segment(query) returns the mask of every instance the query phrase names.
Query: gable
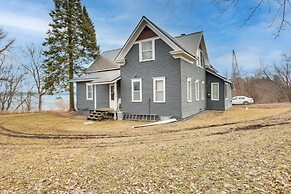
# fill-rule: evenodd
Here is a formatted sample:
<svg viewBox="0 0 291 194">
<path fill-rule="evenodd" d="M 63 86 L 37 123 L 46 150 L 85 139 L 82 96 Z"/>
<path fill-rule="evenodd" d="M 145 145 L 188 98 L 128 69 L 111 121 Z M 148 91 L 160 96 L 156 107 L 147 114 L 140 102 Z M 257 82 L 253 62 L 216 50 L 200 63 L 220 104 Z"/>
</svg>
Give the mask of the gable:
<svg viewBox="0 0 291 194">
<path fill-rule="evenodd" d="M 166 43 L 174 50 L 169 53 L 175 58 L 181 57 L 186 58 L 190 61 L 193 62 L 198 58 L 185 50 L 174 38 L 164 31 L 145 17 L 143 16 L 142 18 L 132 33 L 127 41 L 118 54 L 115 59 L 115 62 L 121 65 L 125 65 L 125 57 L 128 52 L 138 38 L 144 38 L 147 36 L 152 36 L 156 35 Z M 143 34 L 141 33 L 144 32 Z"/>
<path fill-rule="evenodd" d="M 143 30 L 140 34 L 136 40 L 137 41 L 138 41 L 151 38 L 158 37 L 158 35 L 154 32 L 147 26 L 145 26 Z"/>
</svg>

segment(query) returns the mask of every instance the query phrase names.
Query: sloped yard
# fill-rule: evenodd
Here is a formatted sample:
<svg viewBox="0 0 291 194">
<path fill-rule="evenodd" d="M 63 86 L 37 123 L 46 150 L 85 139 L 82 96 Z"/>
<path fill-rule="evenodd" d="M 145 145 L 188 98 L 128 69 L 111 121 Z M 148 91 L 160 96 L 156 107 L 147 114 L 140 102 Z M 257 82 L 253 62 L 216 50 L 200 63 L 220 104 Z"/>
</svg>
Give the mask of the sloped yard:
<svg viewBox="0 0 291 194">
<path fill-rule="evenodd" d="M 82 117 L 71 116 L 65 113 L 46 113 L 6 114 L 0 115 L 0 193 L 11 192 L 57 192 L 78 193 L 82 192 L 115 193 L 125 192 L 136 193 L 166 193 L 217 192 L 290 192 L 291 146 L 291 105 L 251 106 L 247 110 L 243 107 L 234 107 L 227 112 L 211 111 L 206 111 L 190 119 L 180 122 L 165 125 L 134 129 L 131 127 L 142 122 L 120 121 L 104 121 L 89 125 L 85 125 Z"/>
</svg>

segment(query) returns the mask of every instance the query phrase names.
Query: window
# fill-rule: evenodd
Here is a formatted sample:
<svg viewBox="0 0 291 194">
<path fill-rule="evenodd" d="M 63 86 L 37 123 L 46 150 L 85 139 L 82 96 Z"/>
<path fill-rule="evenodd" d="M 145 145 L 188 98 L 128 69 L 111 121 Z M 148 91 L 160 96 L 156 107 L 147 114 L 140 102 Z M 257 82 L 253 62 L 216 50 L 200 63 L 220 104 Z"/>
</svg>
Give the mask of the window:
<svg viewBox="0 0 291 194">
<path fill-rule="evenodd" d="M 215 82 L 212 82 L 211 85 L 211 100 L 213 100 L 218 101 L 219 99 L 219 83 Z"/>
<path fill-rule="evenodd" d="M 200 95 L 202 100 L 206 99 L 205 98 L 205 83 L 203 80 L 201 83 L 201 95 Z"/>
<path fill-rule="evenodd" d="M 86 99 L 89 100 L 93 100 L 93 85 L 91 84 L 86 84 Z"/>
<path fill-rule="evenodd" d="M 187 80 L 187 102 L 192 102 L 192 79 L 188 77 Z"/>
<path fill-rule="evenodd" d="M 131 80 L 132 96 L 132 102 L 142 102 L 142 79 L 140 78 L 136 78 L 138 79 L 133 79 Z"/>
<path fill-rule="evenodd" d="M 154 100 L 153 101 L 157 103 L 162 103 L 166 101 L 165 96 L 165 77 L 161 77 L 157 78 L 153 78 L 153 96 Z"/>
<path fill-rule="evenodd" d="M 195 97 L 196 101 L 199 101 L 199 92 L 200 94 L 199 87 L 199 80 L 196 80 L 195 83 Z"/>
<path fill-rule="evenodd" d="M 139 60 L 140 62 L 144 61 L 148 61 L 156 59 L 155 58 L 155 43 L 154 39 L 151 40 L 143 41 L 139 43 Z"/>
<path fill-rule="evenodd" d="M 201 50 L 199 50 L 199 59 L 197 65 L 197 66 L 202 67 L 204 66 L 204 62 L 203 51 Z"/>
</svg>

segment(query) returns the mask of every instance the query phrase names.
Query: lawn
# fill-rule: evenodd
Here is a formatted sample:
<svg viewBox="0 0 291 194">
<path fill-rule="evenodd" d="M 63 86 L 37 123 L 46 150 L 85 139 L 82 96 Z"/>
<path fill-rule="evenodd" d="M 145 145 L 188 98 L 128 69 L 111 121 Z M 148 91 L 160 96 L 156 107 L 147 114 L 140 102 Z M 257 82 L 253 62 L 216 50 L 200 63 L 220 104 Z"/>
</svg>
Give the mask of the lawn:
<svg viewBox="0 0 291 194">
<path fill-rule="evenodd" d="M 42 113 L 0 114 L 0 193 L 33 193 L 37 192 L 74 193 L 181 193 L 206 192 L 215 193 L 227 192 L 242 193 L 265 192 L 270 193 L 277 192 L 290 193 L 291 189 L 291 159 L 291 104 L 283 105 L 250 105 L 247 111 L 244 106 L 237 106 L 226 112 L 214 111 L 206 111 L 184 121 L 164 125 L 133 129 L 132 126 L 141 124 L 144 122 L 122 121 L 108 121 L 96 122 L 90 125 L 85 125 L 84 117 L 60 113 L 46 112 Z"/>
</svg>

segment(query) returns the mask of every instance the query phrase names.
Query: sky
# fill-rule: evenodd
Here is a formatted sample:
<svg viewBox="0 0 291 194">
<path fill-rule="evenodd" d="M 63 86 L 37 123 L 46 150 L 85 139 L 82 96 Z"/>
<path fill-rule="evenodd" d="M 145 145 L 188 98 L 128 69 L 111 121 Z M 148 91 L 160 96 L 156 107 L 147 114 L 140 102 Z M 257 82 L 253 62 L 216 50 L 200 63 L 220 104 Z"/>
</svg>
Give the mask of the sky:
<svg viewBox="0 0 291 194">
<path fill-rule="evenodd" d="M 82 0 L 82 4 L 85 5 L 95 26 L 98 44 L 100 45 L 101 51 L 118 48 L 122 47 L 143 15 L 159 26 L 173 36 L 198 31 L 203 31 L 210 62 L 223 75 L 230 75 L 232 59 L 232 50 L 234 49 L 236 53 L 239 66 L 245 74 L 252 74 L 258 69 L 261 59 L 266 63 L 271 64 L 280 62 L 282 52 L 291 53 L 291 26 L 282 31 L 279 37 L 275 39 L 276 28 L 279 21 L 275 21 L 274 25 L 270 27 L 274 15 L 278 9 L 278 5 L 271 0 L 269 4 L 263 3 L 261 7 L 246 25 L 243 25 L 245 20 L 259 1 L 260 0 L 241 0 L 236 6 L 224 11 L 225 6 L 216 4 L 213 0 L 100 0 Z M 10 38 L 15 38 L 16 41 L 14 46 L 16 50 L 32 42 L 37 45 L 41 45 L 45 38 L 48 30 L 48 25 L 51 21 L 49 13 L 53 6 L 53 0 L 0 0 L 0 26 L 8 33 Z M 291 20 L 290 6 L 285 16 Z"/>
</svg>

